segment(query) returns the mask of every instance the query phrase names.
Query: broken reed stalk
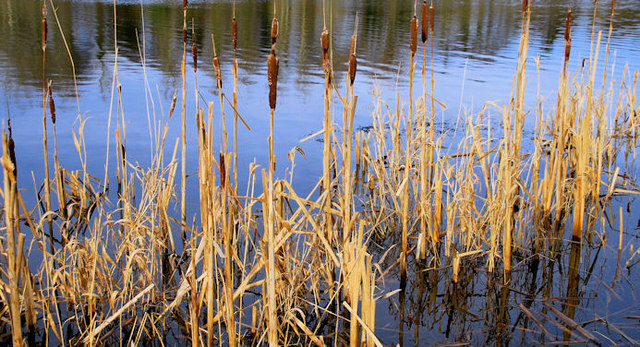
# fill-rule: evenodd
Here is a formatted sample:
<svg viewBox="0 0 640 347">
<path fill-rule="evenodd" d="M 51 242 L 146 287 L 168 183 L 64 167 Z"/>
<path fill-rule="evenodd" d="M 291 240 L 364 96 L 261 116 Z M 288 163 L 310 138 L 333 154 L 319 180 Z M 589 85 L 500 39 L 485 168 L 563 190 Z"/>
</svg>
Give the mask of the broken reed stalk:
<svg viewBox="0 0 640 347">
<path fill-rule="evenodd" d="M 355 80 L 355 75 L 357 67 L 356 58 L 357 35 L 358 21 L 358 14 L 356 14 L 354 29 L 349 55 L 349 79 L 346 85 L 346 97 L 343 101 L 343 125 L 344 129 L 343 134 L 343 142 L 341 149 L 343 160 L 343 194 L 342 198 L 343 228 L 342 242 L 345 243 L 350 236 L 352 225 L 352 205 L 351 201 L 353 192 L 352 185 L 351 159 L 352 147 L 352 137 L 354 116 L 357 99 L 353 91 L 353 84 Z"/>
<path fill-rule="evenodd" d="M 221 201 L 222 211 L 228 211 L 222 214 L 222 222 L 223 244 L 225 254 L 224 271 L 224 287 L 225 317 L 229 346 L 236 346 L 236 327 L 234 311 L 233 289 L 234 287 L 232 263 L 234 258 L 232 245 L 234 241 L 232 225 L 231 219 L 235 218 L 233 215 L 235 210 L 233 202 L 229 207 L 229 176 L 226 163 L 230 155 L 228 151 L 228 136 L 226 128 L 226 121 L 224 105 L 224 95 L 222 89 L 222 78 L 219 59 L 216 52 L 214 35 L 212 33 L 212 44 L 214 56 L 212 61 L 215 73 L 219 96 L 221 112 L 223 151 L 219 156 L 220 180 Z"/>
<path fill-rule="evenodd" d="M 234 114 L 234 123 L 233 127 L 234 135 L 234 145 L 233 168 L 234 190 L 237 191 L 238 187 L 238 135 L 237 130 L 238 116 L 239 116 L 237 111 L 238 107 L 237 93 L 238 91 L 238 74 L 237 51 L 237 22 L 235 8 L 236 5 L 234 0 L 233 5 L 232 31 L 233 49 L 233 64 L 232 68 L 233 80 L 233 93 L 232 97 Z"/>
<path fill-rule="evenodd" d="M 8 279 L 10 292 L 9 305 L 11 331 L 13 346 L 24 346 L 22 334 L 20 301 L 20 274 L 22 265 L 21 261 L 23 258 L 22 250 L 24 245 L 25 235 L 19 232 L 19 219 L 17 207 L 18 203 L 16 178 L 14 174 L 16 167 L 10 156 L 7 135 L 3 128 L 3 154 L 1 159 L 4 173 L 4 211 L 6 227 L 6 253 L 8 269 L 6 271 L 6 275 Z M 33 293 L 26 293 L 27 296 Z"/>
<path fill-rule="evenodd" d="M 430 63 L 431 89 L 430 102 L 431 100 L 429 140 L 429 147 L 427 164 L 429 168 L 429 179 L 432 183 L 432 187 L 435 191 L 434 204 L 434 209 L 432 218 L 431 235 L 431 243 L 435 254 L 437 254 L 437 247 L 439 240 L 441 220 L 442 218 L 442 170 L 436 167 L 436 162 L 435 123 L 435 87 L 434 52 L 434 39 L 435 35 L 434 26 L 434 8 L 432 3 L 429 7 L 429 30 L 431 38 L 430 43 Z M 438 175 L 434 174 L 437 169 Z"/>
<path fill-rule="evenodd" d="M 422 83 L 423 89 L 422 110 L 420 124 L 420 171 L 419 210 L 420 230 L 416 258 L 420 260 L 426 260 L 427 233 L 428 223 L 427 213 L 428 205 L 427 199 L 428 193 L 428 186 L 427 188 L 429 164 L 427 160 L 427 114 L 427 105 L 426 78 L 427 44 L 429 29 L 429 9 L 426 0 L 423 0 L 421 11 L 421 37 L 423 45 Z"/>
<path fill-rule="evenodd" d="M 401 196 L 401 212 L 402 224 L 401 247 L 401 262 L 400 266 L 401 278 L 405 278 L 407 274 L 408 250 L 409 214 L 410 190 L 412 185 L 410 182 L 410 173 L 413 166 L 412 161 L 413 155 L 412 150 L 413 110 L 414 112 L 413 99 L 413 81 L 415 66 L 414 60 L 417 47 L 417 36 L 419 25 L 415 13 L 410 22 L 410 53 L 409 100 L 409 110 L 406 131 L 406 148 L 404 164 L 403 179 L 401 185 L 402 189 Z"/>
<path fill-rule="evenodd" d="M 323 0 L 323 30 L 321 34 L 320 43 L 322 54 L 322 66 L 324 74 L 323 113 L 323 145 L 322 168 L 321 186 L 323 198 L 321 205 L 323 223 L 322 230 L 317 231 L 324 234 L 320 238 L 332 244 L 334 239 L 333 220 L 331 209 L 332 202 L 331 175 L 331 155 L 332 149 L 331 134 L 333 133 L 331 108 L 333 75 L 331 57 L 331 38 L 326 25 L 326 2 Z M 330 282 L 335 282 L 336 270 L 334 266 L 331 265 L 326 268 L 324 272 Z M 334 297 L 334 286 L 329 286 L 329 293 L 330 297 Z M 317 245 L 318 239 L 317 237 L 313 240 Z"/>
<path fill-rule="evenodd" d="M 512 247 L 513 239 L 516 232 L 516 214 L 520 208 L 516 208 L 520 189 L 517 184 L 521 160 L 521 146 L 525 115 L 524 108 L 524 97 L 526 85 L 526 66 L 528 51 L 530 11 L 526 11 L 523 16 L 515 83 L 515 95 L 508 109 L 504 110 L 503 115 L 504 137 L 506 141 L 503 146 L 503 153 L 500 158 L 500 173 L 503 185 L 502 192 L 506 201 L 503 212 L 506 217 L 502 223 L 502 238 L 504 273 L 504 283 L 508 283 L 510 279 Z"/>
<path fill-rule="evenodd" d="M 66 207 L 67 199 L 64 184 L 64 174 L 61 168 L 58 158 L 57 129 L 56 131 L 56 111 L 55 102 L 52 93 L 52 83 L 50 80 L 48 86 L 50 115 L 53 127 L 54 157 L 54 173 L 56 185 L 58 205 L 58 215 L 63 221 L 67 221 L 67 211 Z M 68 240 L 68 223 L 62 223 L 60 228 L 61 234 L 61 242 L 63 251 Z"/>
<path fill-rule="evenodd" d="M 268 183 L 268 195 L 265 197 L 267 201 L 267 235 L 267 245 L 268 249 L 267 270 L 267 332 L 268 342 L 271 347 L 279 345 L 278 330 L 278 320 L 276 312 L 276 290 L 275 257 L 275 237 L 274 230 L 275 216 L 273 203 L 275 198 L 274 193 L 274 180 L 275 158 L 273 145 L 274 123 L 274 112 L 276 107 L 277 97 L 277 84 L 279 65 L 279 61 L 275 54 L 275 50 L 278 31 L 278 21 L 276 17 L 276 1 L 274 0 L 274 16 L 272 21 L 271 34 L 271 51 L 267 60 L 269 93 L 270 119 L 269 154 Z"/>
<path fill-rule="evenodd" d="M 623 239 L 624 226 L 623 221 L 623 210 L 622 206 L 619 206 L 619 234 L 618 253 L 618 263 L 619 261 L 622 249 Z"/>
<path fill-rule="evenodd" d="M 186 208 L 186 142 L 186 95 L 187 91 L 186 84 L 186 61 L 187 39 L 187 10 L 188 2 L 187 0 L 183 0 L 183 53 L 181 65 L 182 89 L 181 128 L 182 132 L 181 133 L 181 198 L 180 202 L 182 239 L 184 244 L 186 241 L 186 233 L 187 229 L 186 225 L 187 221 Z"/>
<path fill-rule="evenodd" d="M 201 224 L 205 247 L 205 254 L 203 268 L 207 275 L 206 298 L 207 313 L 206 317 L 207 337 L 207 345 L 211 346 L 215 340 L 214 331 L 214 307 L 219 298 L 214 297 L 217 286 L 217 268 L 215 246 L 216 210 L 218 209 L 215 203 L 215 183 L 216 178 L 213 169 L 215 166 L 213 152 L 213 141 L 211 128 L 213 117 L 213 102 L 208 102 L 208 122 L 205 124 L 203 113 L 199 111 L 196 118 L 197 126 L 198 152 L 198 178 L 200 198 L 200 210 Z M 218 310 L 219 314 L 223 310 Z"/>
</svg>

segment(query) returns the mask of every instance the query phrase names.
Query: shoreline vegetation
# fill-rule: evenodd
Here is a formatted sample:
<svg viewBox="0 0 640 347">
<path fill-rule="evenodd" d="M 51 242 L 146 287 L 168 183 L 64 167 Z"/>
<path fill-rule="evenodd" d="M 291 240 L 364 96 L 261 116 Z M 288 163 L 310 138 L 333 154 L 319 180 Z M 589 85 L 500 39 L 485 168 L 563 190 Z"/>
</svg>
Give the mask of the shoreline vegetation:
<svg viewBox="0 0 640 347">
<path fill-rule="evenodd" d="M 460 114 L 457 128 L 444 132 L 437 130 L 438 92 L 433 66 L 436 11 L 432 3 L 415 1 L 413 17 L 407 19 L 410 52 L 409 81 L 409 100 L 375 101 L 370 132 L 354 131 L 358 58 L 357 16 L 346 62 L 333 61 L 330 6 L 323 4 L 323 31 L 318 40 L 325 83 L 324 101 L 322 174 L 312 191 L 296 192 L 291 181 L 277 177 L 275 167 L 286 163 L 274 155 L 273 128 L 278 126 L 277 89 L 279 62 L 277 55 L 279 12 L 274 0 L 270 52 L 266 60 L 270 111 L 269 124 L 247 124 L 238 111 L 237 23 L 241 18 L 229 17 L 234 58 L 231 76 L 223 76 L 212 33 L 213 57 L 198 57 L 188 4 L 183 0 L 182 91 L 171 100 L 165 124 L 153 129 L 154 161 L 145 169 L 129 162 L 118 72 L 117 25 L 113 25 L 115 50 L 107 131 L 116 143 L 115 160 L 108 149 L 103 173 L 88 173 L 83 119 L 73 132 L 74 142 L 83 164 L 80 170 L 68 171 L 58 161 L 55 94 L 46 71 L 48 30 L 60 30 L 53 0 L 43 2 L 41 23 L 43 160 L 45 179 L 39 186 L 36 206 L 25 206 L 19 182 L 29 175 L 15 170 L 22 153 L 16 153 L 10 122 L 3 131 L 3 170 L 0 303 L 0 341 L 20 345 L 95 345 L 130 344 L 171 345 L 183 340 L 194 345 L 327 345 L 374 346 L 405 341 L 405 333 L 419 342 L 417 324 L 425 315 L 450 317 L 438 327 L 450 343 L 477 344 L 479 340 L 501 345 L 518 336 L 522 343 L 551 343 L 636 344 L 634 337 L 603 317 L 586 326 L 575 321 L 583 293 L 586 252 L 598 255 L 609 239 L 618 241 L 616 275 L 633 266 L 640 254 L 626 246 L 622 206 L 614 198 L 640 193 L 636 181 L 620 172 L 619 163 L 636 154 L 640 118 L 636 88 L 638 73 L 615 84 L 607 77 L 616 1 L 612 1 L 609 33 L 592 31 L 591 55 L 578 67 L 568 65 L 571 49 L 571 9 L 566 14 L 564 63 L 555 100 L 536 100 L 536 109 L 526 109 L 525 92 L 527 78 L 529 27 L 532 3 L 523 0 L 520 43 L 509 103 L 485 106 L 478 114 Z M 251 166 L 247 183 L 238 182 L 238 129 L 270 126 L 269 162 Z M 197 85 L 198 62 L 213 64 L 219 100 L 203 101 Z M 198 174 L 189 178 L 186 169 L 186 128 L 195 118 Z M 394 305 L 397 342 L 381 327 L 380 306 Z M 169 121 L 179 111 L 182 138 L 167 138 Z M 187 216 L 186 199 L 199 199 L 198 215 Z M 186 180 L 198 180 L 198 196 L 187 196 Z M 472 298 L 470 286 L 485 286 L 486 299 Z M 525 119 L 534 119 L 533 140 L 524 137 Z M 194 100 L 189 100 L 186 79 L 194 73 Z M 349 66 L 345 76 L 332 73 L 336 63 Z M 480 321 L 482 329 L 472 337 L 467 325 Z M 593 332 L 597 325 L 606 326 L 609 336 Z M 187 103 L 195 102 L 197 114 L 187 114 Z M 597 66 L 604 59 L 603 76 L 596 76 Z M 193 60 L 193 72 L 187 70 L 189 49 Z M 468 300 L 480 300 L 483 313 Z M 567 256 L 568 267 L 559 266 Z M 218 121 L 222 132 L 213 131 Z M 416 58 L 422 48 L 424 60 Z"/>
</svg>

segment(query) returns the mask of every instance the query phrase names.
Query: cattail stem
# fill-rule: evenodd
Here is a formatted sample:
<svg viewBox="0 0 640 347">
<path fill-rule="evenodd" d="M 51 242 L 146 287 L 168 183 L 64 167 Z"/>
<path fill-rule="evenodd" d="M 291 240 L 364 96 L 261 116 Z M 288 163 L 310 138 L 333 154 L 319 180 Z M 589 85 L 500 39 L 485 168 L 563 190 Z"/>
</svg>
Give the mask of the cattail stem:
<svg viewBox="0 0 640 347">
<path fill-rule="evenodd" d="M 186 145 L 187 147 L 186 138 L 186 95 L 187 91 L 186 84 L 186 58 L 187 36 L 187 0 L 183 0 L 183 54 L 181 66 L 182 86 L 182 97 L 181 120 L 181 198 L 180 202 L 181 218 L 181 223 L 183 246 L 186 239 L 186 232 L 187 230 L 186 225 L 187 221 L 186 208 Z"/>
<path fill-rule="evenodd" d="M 44 189 L 45 189 L 44 196 L 46 212 L 51 211 L 52 209 L 51 194 L 51 183 L 49 165 L 47 130 L 47 99 L 49 94 L 48 91 L 49 90 L 46 77 L 46 48 L 48 31 L 47 16 L 47 9 L 46 2 L 43 2 L 42 11 L 41 31 L 42 67 L 42 77 L 43 99 L 43 118 L 42 122 L 43 128 L 43 148 L 45 176 Z M 47 217 L 47 221 L 49 232 L 50 253 L 53 254 L 55 253 L 53 226 L 51 217 Z"/>
<path fill-rule="evenodd" d="M 276 298 L 275 249 L 275 218 L 273 202 L 275 198 L 274 193 L 274 178 L 275 162 L 274 147 L 273 143 L 274 139 L 274 115 L 277 99 L 277 85 L 279 65 L 279 61 L 275 54 L 275 50 L 278 31 L 278 21 L 276 17 L 276 1 L 274 0 L 274 17 L 272 21 L 271 36 L 272 50 L 267 60 L 268 70 L 269 99 L 270 111 L 269 161 L 268 176 L 268 195 L 266 196 L 267 202 L 267 245 L 268 249 L 267 266 L 268 264 L 267 273 L 267 334 L 268 342 L 271 347 L 275 347 L 279 344 L 278 333 L 278 320 L 276 312 L 276 307 L 277 303 Z"/>
</svg>

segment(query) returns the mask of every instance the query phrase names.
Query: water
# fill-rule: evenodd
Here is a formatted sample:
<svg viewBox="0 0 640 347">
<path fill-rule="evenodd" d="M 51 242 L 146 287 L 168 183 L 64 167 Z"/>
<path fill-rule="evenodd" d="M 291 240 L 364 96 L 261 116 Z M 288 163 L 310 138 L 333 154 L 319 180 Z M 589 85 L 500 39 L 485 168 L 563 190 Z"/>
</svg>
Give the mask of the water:
<svg viewBox="0 0 640 347">
<path fill-rule="evenodd" d="M 50 9 L 46 67 L 46 78 L 51 81 L 58 114 L 57 132 L 61 163 L 69 169 L 79 169 L 82 156 L 75 151 L 71 129 L 77 129 L 79 117 L 86 119 L 87 168 L 99 176 L 104 170 L 110 131 L 110 162 L 115 161 L 113 134 L 118 110 L 115 103 L 108 129 L 115 55 L 114 44 L 113 4 L 109 1 L 55 1 L 60 29 Z M 520 1 L 457 0 L 435 3 L 434 61 L 436 96 L 446 107 L 437 110 L 443 128 L 454 128 L 460 115 L 479 111 L 486 101 L 502 105 L 509 101 L 516 64 L 520 34 Z M 180 69 L 182 46 L 182 10 L 180 1 L 130 1 L 117 1 L 117 17 L 118 77 L 122 90 L 129 159 L 144 167 L 150 163 L 153 152 L 150 139 L 156 122 L 166 117 L 172 94 L 182 88 Z M 296 145 L 306 153 L 304 159 L 298 157 L 294 175 L 296 188 L 310 189 L 321 174 L 322 147 L 319 136 L 301 144 L 300 140 L 322 129 L 324 84 L 319 43 L 323 26 L 322 1 L 278 1 L 280 32 L 277 47 L 280 69 L 275 135 L 278 176 L 287 176 L 287 153 Z M 372 124 L 370 114 L 375 102 L 374 91 L 393 108 L 397 97 L 408 100 L 409 20 L 413 12 L 413 1 L 365 1 L 331 1 L 332 15 L 326 22 L 332 34 L 334 72 L 342 91 L 347 65 L 347 52 L 357 13 L 359 17 L 357 50 L 360 63 L 354 91 L 359 96 L 355 128 L 366 128 Z M 0 7 L 0 102 L 4 121 L 10 115 L 25 197 L 32 199 L 33 184 L 25 184 L 32 172 L 37 186 L 42 180 L 42 56 L 40 46 L 40 0 L 5 0 Z M 237 1 L 236 14 L 238 20 L 239 112 L 252 129 L 239 128 L 240 183 L 254 158 L 259 165 L 266 166 L 268 159 L 267 143 L 269 114 L 266 59 L 270 45 L 271 1 Z M 541 298 L 542 293 L 502 298 L 484 275 L 473 278 L 466 284 L 485 288 L 462 293 L 446 284 L 436 285 L 432 315 L 422 316 L 412 301 L 415 319 L 393 317 L 399 298 L 389 298 L 389 307 L 379 308 L 383 328 L 377 330 L 386 344 L 395 341 L 452 341 L 449 335 L 451 323 L 432 318 L 447 316 L 460 324 L 455 341 L 492 341 L 492 330 L 474 317 L 491 311 L 489 302 L 471 299 L 475 296 L 495 296 L 497 301 Z M 563 61 L 565 13 L 569 7 L 573 10 L 572 54 L 568 67 L 574 72 L 591 52 L 593 2 L 577 0 L 561 3 L 549 0 L 533 2 L 528 69 L 527 108 L 534 108 L 536 96 L 553 101 Z M 198 84 L 202 100 L 214 100 L 217 115 L 219 105 L 211 59 L 213 54 L 211 34 L 215 34 L 216 50 L 221 60 L 224 93 L 231 94 L 231 33 L 232 1 L 190 1 L 189 28 L 195 29 L 199 58 Z M 617 1 L 608 71 L 613 80 L 631 79 L 631 72 L 640 69 L 640 9 L 635 0 Z M 625 326 L 624 315 L 638 316 L 638 300 L 621 275 L 613 279 L 616 264 L 584 256 L 582 268 L 592 260 L 603 268 L 599 284 L 583 285 L 582 297 L 599 296 L 582 304 L 584 308 L 592 307 L 599 317 L 613 312 Z M 528 274 L 514 275 L 514 282 L 538 287 L 550 281 L 548 295 L 563 296 L 569 285 L 559 271 L 550 270 L 547 278 L 527 279 Z M 194 122 L 191 116 L 188 127 L 188 173 L 197 170 Z M 195 114 L 193 62 L 187 57 L 187 115 Z M 602 30 L 603 48 L 608 38 L 609 18 L 607 1 L 596 15 L 595 32 Z M 169 144 L 180 136 L 179 115 L 170 120 Z M 196 196 L 189 200 L 190 215 L 198 208 Z M 190 193 L 198 189 L 194 177 L 188 181 Z M 620 198 L 620 203 L 634 206 L 635 198 Z M 419 71 L 416 75 L 416 93 L 422 93 Z M 407 330 L 400 339 L 398 323 L 403 321 Z M 612 289 L 621 299 L 605 288 L 619 284 L 624 290 Z M 638 280 L 637 270 L 629 275 L 628 283 Z M 418 70 L 423 59 L 420 44 L 417 58 Z M 426 294 L 432 287 L 428 280 L 423 280 Z M 634 228 L 630 235 L 637 245 L 637 233 Z M 637 212 L 628 212 L 631 221 L 636 220 Z M 471 303 L 464 309 L 462 294 Z M 540 69 L 538 74 L 534 57 L 539 57 Z M 594 317 L 583 312 L 583 322 Z M 516 317 L 511 317 L 511 326 L 517 326 Z M 529 133 L 534 120 L 527 119 Z M 419 300 L 419 295 L 409 295 L 410 300 Z M 598 308 L 602 305 L 610 307 L 604 312 Z M 68 51 L 63 40 L 60 31 L 65 35 Z M 73 59 L 75 79 L 69 57 Z M 624 304 L 632 299 L 631 309 Z"/>
</svg>

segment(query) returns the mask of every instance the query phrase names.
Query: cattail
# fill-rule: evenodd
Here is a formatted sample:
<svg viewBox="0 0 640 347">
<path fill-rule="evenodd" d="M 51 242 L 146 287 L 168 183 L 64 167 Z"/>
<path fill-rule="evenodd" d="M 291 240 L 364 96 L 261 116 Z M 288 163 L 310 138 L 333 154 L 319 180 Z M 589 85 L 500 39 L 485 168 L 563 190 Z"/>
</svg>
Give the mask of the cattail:
<svg viewBox="0 0 640 347">
<path fill-rule="evenodd" d="M 226 179 L 226 175 L 225 158 L 223 154 L 224 153 L 219 153 L 220 169 L 221 185 L 221 189 L 224 189 L 225 187 Z"/>
<path fill-rule="evenodd" d="M 237 46 L 237 22 L 235 16 L 232 20 L 232 31 L 233 45 L 233 49 L 236 50 Z"/>
<path fill-rule="evenodd" d="M 272 49 L 267 61 L 268 65 L 268 82 L 270 90 L 269 93 L 269 100 L 270 107 L 273 111 L 276 107 L 277 95 L 277 84 L 279 65 L 279 61 L 275 54 L 275 51 Z"/>
<path fill-rule="evenodd" d="M 352 54 L 349 59 L 349 75 L 351 87 L 353 85 L 355 80 L 357 67 L 357 59 L 355 55 L 356 54 Z"/>
<path fill-rule="evenodd" d="M 355 25 L 354 32 L 352 36 L 351 41 L 349 52 L 349 67 L 348 71 L 350 80 L 350 85 L 352 86 L 355 80 L 357 68 L 356 48 L 357 44 L 357 33 L 358 19 L 356 13 Z"/>
<path fill-rule="evenodd" d="M 49 83 L 48 93 L 49 91 L 49 104 L 51 119 L 53 124 L 57 123 L 56 122 L 56 111 L 54 99 L 52 95 L 51 83 L 50 85 Z"/>
<path fill-rule="evenodd" d="M 429 26 L 431 34 L 433 35 L 434 31 L 434 8 L 432 4 L 431 3 L 429 10 Z"/>
<path fill-rule="evenodd" d="M 192 53 L 194 68 L 194 73 L 198 72 L 197 71 L 197 48 L 195 42 L 195 35 L 192 35 Z"/>
<path fill-rule="evenodd" d="M 423 44 L 428 40 L 429 20 L 429 9 L 426 0 L 424 0 L 422 6 L 421 18 L 422 22 L 422 32 L 421 30 Z"/>
<path fill-rule="evenodd" d="M 321 42 L 323 65 L 323 70 L 325 75 L 325 79 L 328 85 L 331 85 L 331 68 L 329 60 L 329 34 L 327 29 L 324 29 L 321 36 Z"/>
<path fill-rule="evenodd" d="M 183 0 L 183 10 L 187 10 L 186 9 L 188 5 L 188 0 Z"/>
<path fill-rule="evenodd" d="M 417 45 L 417 41 L 418 25 L 419 27 L 418 21 L 415 15 L 414 15 L 411 20 L 411 26 L 410 33 L 411 31 L 410 44 L 411 56 L 414 57 L 416 53 Z"/>
<path fill-rule="evenodd" d="M 186 27 L 183 27 L 183 43 L 186 44 L 187 42 L 187 31 Z"/>
<path fill-rule="evenodd" d="M 616 1 L 617 0 L 612 0 L 611 5 L 611 16 L 613 16 L 615 11 Z"/>
<path fill-rule="evenodd" d="M 564 37 L 565 41 L 570 41 L 571 39 L 571 30 L 572 12 L 570 8 L 567 14 L 565 26 L 565 32 Z"/>
<path fill-rule="evenodd" d="M 571 46 L 571 22 L 572 18 L 571 16 L 572 12 L 570 8 L 569 10 L 566 17 L 565 32 L 565 60 L 565 69 L 566 71 L 566 66 L 570 56 Z"/>
<path fill-rule="evenodd" d="M 7 145 L 10 159 L 13 164 L 13 172 L 14 178 L 17 177 L 17 163 L 15 151 L 15 144 L 14 140 L 12 136 L 11 119 L 9 116 L 8 123 L 9 137 Z"/>
<path fill-rule="evenodd" d="M 272 45 L 275 45 L 278 34 L 278 22 L 277 18 L 274 17 L 272 22 L 271 33 Z"/>
<path fill-rule="evenodd" d="M 219 88 L 222 88 L 222 79 L 221 75 L 220 62 L 218 57 L 216 56 L 214 56 L 213 61 L 214 71 L 215 69 L 216 78 Z"/>
<path fill-rule="evenodd" d="M 324 29 L 321 35 L 321 46 L 323 53 L 328 53 L 329 47 L 329 34 L 327 29 Z"/>
<path fill-rule="evenodd" d="M 529 2 L 528 0 L 523 0 L 522 5 L 522 13 L 524 14 L 528 10 Z"/>
<path fill-rule="evenodd" d="M 47 12 L 46 5 L 43 4 L 42 11 L 41 32 L 42 37 L 41 38 L 42 50 L 44 50 L 46 46 L 48 30 L 47 21 L 46 16 L 47 18 Z"/>
</svg>

